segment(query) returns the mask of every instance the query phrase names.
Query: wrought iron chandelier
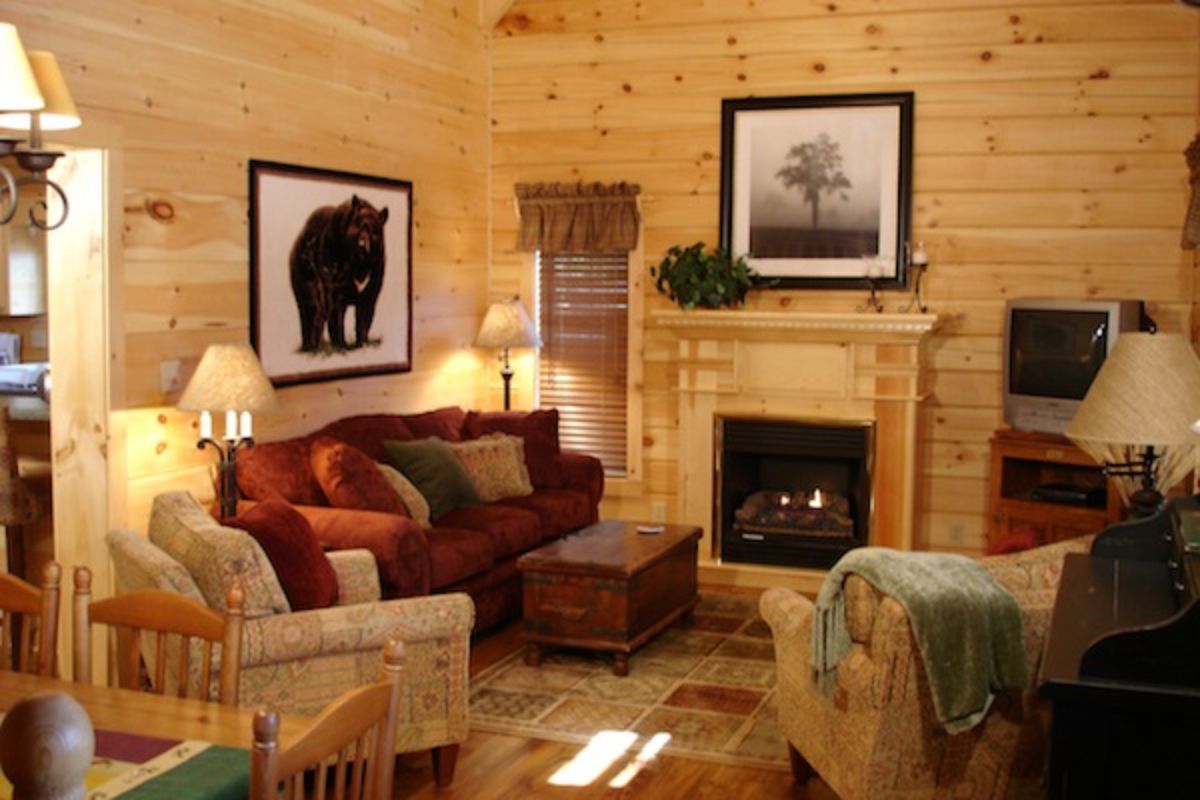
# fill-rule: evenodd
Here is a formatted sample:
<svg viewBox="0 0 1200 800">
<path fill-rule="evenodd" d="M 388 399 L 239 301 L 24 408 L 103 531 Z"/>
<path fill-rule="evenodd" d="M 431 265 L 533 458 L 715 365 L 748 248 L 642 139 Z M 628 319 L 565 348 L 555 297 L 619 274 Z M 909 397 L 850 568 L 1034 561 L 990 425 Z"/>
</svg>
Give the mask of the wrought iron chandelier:
<svg viewBox="0 0 1200 800">
<path fill-rule="evenodd" d="M 28 131 L 28 146 L 22 146 L 23 137 L 0 136 L 0 227 L 16 219 L 20 199 L 18 191 L 21 186 L 41 187 L 41 193 L 28 210 L 28 223 L 42 230 L 52 230 L 64 224 L 69 211 L 68 199 L 63 189 L 46 174 L 62 153 L 44 149 L 43 131 L 66 130 L 80 126 L 81 120 L 53 53 L 45 51 L 25 51 L 14 25 L 0 22 L 0 128 Z M 51 193 L 58 195 L 60 210 L 56 219 L 49 219 Z M 22 171 L 19 175 L 4 162 L 11 157 Z"/>
</svg>

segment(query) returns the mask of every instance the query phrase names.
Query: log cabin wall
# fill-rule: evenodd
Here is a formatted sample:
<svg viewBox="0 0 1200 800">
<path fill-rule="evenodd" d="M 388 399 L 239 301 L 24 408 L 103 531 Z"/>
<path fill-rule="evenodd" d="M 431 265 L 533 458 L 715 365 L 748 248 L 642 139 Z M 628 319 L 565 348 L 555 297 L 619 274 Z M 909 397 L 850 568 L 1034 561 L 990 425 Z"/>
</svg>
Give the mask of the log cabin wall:
<svg viewBox="0 0 1200 800">
<path fill-rule="evenodd" d="M 641 183 L 645 262 L 654 265 L 671 245 L 718 240 L 721 98 L 911 90 L 916 93 L 913 240 L 923 240 L 931 256 L 927 301 L 946 321 L 930 347 L 932 394 L 922 415 L 925 436 L 918 490 L 917 545 L 979 552 L 985 537 L 989 437 L 1001 420 L 1001 343 L 1004 300 L 1017 296 L 1143 298 L 1163 329 L 1188 332 L 1195 287 L 1191 257 L 1179 248 L 1187 175 L 1182 152 L 1196 130 L 1199 14 L 1174 2 L 995 2 L 991 0 L 738 0 L 517 0 L 492 35 L 492 291 L 531 296 L 531 260 L 515 250 L 514 182 L 564 179 Z M 644 482 L 623 494 L 609 493 L 604 513 L 648 517 L 658 508 L 678 519 L 676 489 L 679 470 L 710 471 L 710 464 L 679 464 L 674 349 L 671 338 L 647 325 L 644 331 Z M 752 292 L 747 313 L 759 310 L 851 310 L 866 297 L 864 292 L 776 291 Z M 647 313 L 669 306 L 645 280 Z M 889 292 L 884 303 L 893 311 L 906 297 Z"/>
<path fill-rule="evenodd" d="M 73 139 L 87 141 L 88 125 L 112 127 L 123 140 L 125 397 L 116 399 L 126 429 L 130 522 L 140 528 L 153 495 L 170 487 L 191 489 L 199 498 L 211 497 L 211 452 L 196 452 L 195 415 L 174 411 L 177 394 L 160 391 L 160 363 L 179 358 L 188 376 L 208 343 L 248 340 L 248 159 L 256 158 L 412 180 L 413 184 L 413 373 L 310 385 L 282 391 L 283 411 L 256 419 L 256 433 L 265 440 L 300 433 L 343 415 L 381 410 L 422 410 L 451 402 L 471 406 L 479 400 L 480 359 L 470 347 L 486 301 L 487 217 L 487 39 L 476 0 L 340 2 L 336 0 L 264 0 L 166 4 L 142 0 L 9 0 L 0 16 L 18 26 L 26 47 L 55 51 L 86 122 Z"/>
</svg>

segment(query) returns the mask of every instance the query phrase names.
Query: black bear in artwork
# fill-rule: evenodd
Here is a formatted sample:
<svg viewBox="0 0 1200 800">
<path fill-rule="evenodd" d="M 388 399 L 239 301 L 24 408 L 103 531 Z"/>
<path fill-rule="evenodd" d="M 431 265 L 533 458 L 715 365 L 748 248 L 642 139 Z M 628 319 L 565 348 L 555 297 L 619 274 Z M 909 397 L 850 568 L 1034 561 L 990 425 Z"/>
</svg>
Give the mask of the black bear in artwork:
<svg viewBox="0 0 1200 800">
<path fill-rule="evenodd" d="M 337 206 L 323 206 L 312 212 L 294 243 L 290 255 L 290 280 L 300 319 L 302 352 L 314 353 L 320 350 L 323 330 L 327 328 L 330 347 L 337 352 L 366 345 L 384 278 L 385 258 L 384 227 L 388 219 L 388 208 L 377 209 L 357 194 Z M 346 342 L 345 317 L 349 306 L 355 307 L 355 338 L 352 345 Z"/>
</svg>

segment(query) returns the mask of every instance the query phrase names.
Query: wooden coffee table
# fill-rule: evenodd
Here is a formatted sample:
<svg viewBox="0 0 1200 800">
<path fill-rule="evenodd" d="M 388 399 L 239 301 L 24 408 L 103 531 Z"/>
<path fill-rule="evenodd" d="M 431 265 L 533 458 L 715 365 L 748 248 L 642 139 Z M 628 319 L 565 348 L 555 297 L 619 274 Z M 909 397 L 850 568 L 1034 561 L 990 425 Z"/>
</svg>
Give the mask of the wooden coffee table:
<svg viewBox="0 0 1200 800">
<path fill-rule="evenodd" d="M 689 625 L 697 600 L 697 553 L 701 530 L 694 526 L 666 525 L 660 534 L 637 533 L 637 522 L 602 521 L 520 557 L 516 564 L 523 574 L 523 605 L 526 664 L 539 665 L 546 644 L 613 652 L 613 674 L 627 676 L 629 654 L 679 618 Z"/>
</svg>

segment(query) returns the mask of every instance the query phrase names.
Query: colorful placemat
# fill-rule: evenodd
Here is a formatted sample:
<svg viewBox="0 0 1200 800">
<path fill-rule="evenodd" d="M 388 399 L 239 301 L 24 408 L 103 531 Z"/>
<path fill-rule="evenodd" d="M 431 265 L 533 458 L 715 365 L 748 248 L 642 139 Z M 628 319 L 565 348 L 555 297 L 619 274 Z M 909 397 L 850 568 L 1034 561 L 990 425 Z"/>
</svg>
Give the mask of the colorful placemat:
<svg viewBox="0 0 1200 800">
<path fill-rule="evenodd" d="M 671 735 L 663 753 L 707 761 L 788 770 L 787 746 L 776 725 L 775 666 L 770 630 L 757 613 L 757 598 L 741 595 L 706 593 L 701 597 L 692 628 L 672 625 L 631 657 L 628 677 L 613 676 L 610 659 L 603 655 L 569 650 L 549 650 L 540 667 L 525 666 L 522 652 L 514 653 L 473 679 L 470 705 L 472 729 L 583 744 L 603 730 L 632 730 L 639 735 L 638 747 L 659 732 Z"/>
<path fill-rule="evenodd" d="M 95 754 L 84 780 L 88 800 L 171 798 L 171 800 L 243 800 L 249 792 L 249 752 L 243 749 L 219 746 L 192 740 L 172 740 L 98 729 L 95 733 Z M 12 800 L 12 786 L 0 772 L 0 800 Z"/>
</svg>

